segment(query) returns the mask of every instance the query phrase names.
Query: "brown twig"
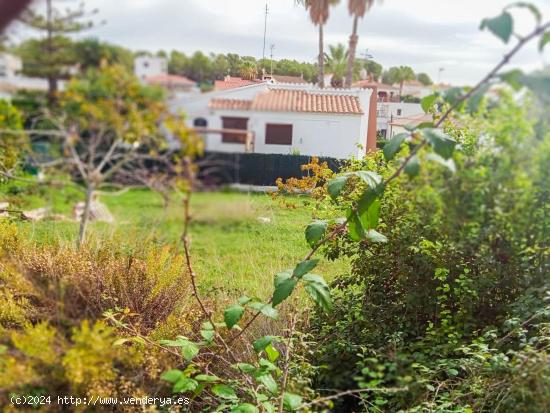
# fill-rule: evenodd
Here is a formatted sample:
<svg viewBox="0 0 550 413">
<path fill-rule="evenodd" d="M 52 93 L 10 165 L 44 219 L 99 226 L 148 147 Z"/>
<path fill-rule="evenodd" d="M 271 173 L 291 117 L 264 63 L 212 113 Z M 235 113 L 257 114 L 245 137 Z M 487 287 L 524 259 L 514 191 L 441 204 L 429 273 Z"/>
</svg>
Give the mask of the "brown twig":
<svg viewBox="0 0 550 413">
<path fill-rule="evenodd" d="M 346 396 L 350 395 L 354 395 L 368 392 L 387 393 L 394 393 L 408 390 L 408 387 L 401 388 L 380 388 L 376 389 L 370 388 L 358 389 L 348 390 L 334 394 L 334 395 L 318 398 L 310 402 L 303 404 L 296 409 L 298 411 L 305 408 L 331 400 L 337 399 Z"/>
</svg>

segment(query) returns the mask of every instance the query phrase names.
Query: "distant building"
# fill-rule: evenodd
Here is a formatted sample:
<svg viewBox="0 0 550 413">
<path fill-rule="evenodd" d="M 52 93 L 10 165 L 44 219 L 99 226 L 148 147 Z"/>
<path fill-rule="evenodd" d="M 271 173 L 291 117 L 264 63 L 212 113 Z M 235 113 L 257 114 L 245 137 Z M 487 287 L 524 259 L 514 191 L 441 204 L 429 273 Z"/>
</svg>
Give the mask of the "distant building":
<svg viewBox="0 0 550 413">
<path fill-rule="evenodd" d="M 47 79 L 30 77 L 24 76 L 20 74 L 23 68 L 23 64 L 21 58 L 12 54 L 6 53 L 0 53 L 0 98 L 9 99 L 19 90 L 23 89 L 27 90 L 46 91 L 48 90 L 48 84 Z M 58 85 L 61 91 L 64 86 L 64 82 L 60 81 Z"/>
<path fill-rule="evenodd" d="M 11 54 L 5 53 L 0 53 L 0 78 L 13 78 L 19 75 L 23 67 L 22 60 L 17 56 Z"/>
<path fill-rule="evenodd" d="M 421 113 L 421 114 L 412 115 L 399 118 L 393 119 L 389 122 L 389 132 L 387 138 L 390 139 L 398 134 L 407 132 L 405 126 L 412 126 L 416 127 L 423 123 L 428 122 L 433 122 L 433 116 L 430 114 Z"/>
<path fill-rule="evenodd" d="M 147 77 L 150 77 L 160 75 L 164 75 L 168 74 L 168 64 L 167 59 L 163 57 L 155 56 L 142 55 L 135 58 L 134 63 L 134 75 L 144 82 Z"/>
<path fill-rule="evenodd" d="M 198 93 L 199 91 L 196 83 L 187 77 L 175 75 L 165 74 L 159 74 L 157 75 L 149 76 L 144 79 L 147 84 L 160 86 L 167 90 L 172 97 L 180 93 Z"/>
<path fill-rule="evenodd" d="M 399 95 L 399 87 L 391 85 L 364 80 L 355 83 L 354 87 L 367 88 L 376 90 L 377 98 L 377 132 L 379 137 L 383 139 L 388 139 L 392 137 L 391 130 L 391 123 L 395 120 L 406 117 L 413 116 L 423 113 L 421 105 L 417 103 L 409 103 L 401 102 Z"/>
<path fill-rule="evenodd" d="M 320 89 L 310 84 L 278 84 L 271 82 L 258 82 L 250 85 L 213 91 L 176 100 L 171 103 L 173 110 L 184 110 L 188 116 L 189 125 L 209 132 L 204 134 L 206 150 L 224 152 L 244 152 L 290 154 L 332 157 L 342 159 L 353 157 L 361 158 L 365 155 L 367 148 L 374 150 L 376 146 L 376 98 L 371 106 L 372 89 Z M 223 132 L 223 130 L 242 130 L 243 133 Z"/>
<path fill-rule="evenodd" d="M 222 80 L 215 80 L 214 87 L 213 91 L 217 91 L 237 88 L 263 83 L 264 81 L 258 79 L 254 80 L 243 79 L 240 77 L 233 77 L 228 75 Z"/>
</svg>

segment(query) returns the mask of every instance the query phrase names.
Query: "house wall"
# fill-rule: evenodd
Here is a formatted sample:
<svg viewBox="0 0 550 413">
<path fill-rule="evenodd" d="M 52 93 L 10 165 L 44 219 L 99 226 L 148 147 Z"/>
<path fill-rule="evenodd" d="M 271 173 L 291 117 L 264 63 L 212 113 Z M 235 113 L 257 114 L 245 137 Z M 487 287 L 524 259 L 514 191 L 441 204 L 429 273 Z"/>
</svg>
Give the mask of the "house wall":
<svg viewBox="0 0 550 413">
<path fill-rule="evenodd" d="M 357 115 L 345 115 L 285 112 L 220 111 L 214 111 L 209 120 L 209 127 L 216 128 L 222 128 L 222 117 L 245 117 L 249 118 L 248 129 L 254 132 L 254 153 L 296 154 L 312 156 L 323 156 L 339 158 L 362 157 L 365 149 L 359 149 L 358 144 L 365 146 L 366 130 L 365 116 Z M 265 143 L 265 131 L 268 123 L 293 124 L 292 145 L 274 145 Z M 221 134 L 209 134 L 206 138 L 206 148 L 211 151 L 230 152 L 244 152 L 245 144 L 223 143 Z"/>
<path fill-rule="evenodd" d="M 386 138 L 390 138 L 389 133 L 389 123 L 392 119 L 395 119 L 417 115 L 424 113 L 424 112 L 420 104 L 414 103 L 393 102 L 383 103 L 378 102 L 377 119 L 377 130 L 380 131 L 386 130 L 387 132 Z M 401 109 L 401 115 L 398 115 L 398 110 Z"/>
<path fill-rule="evenodd" d="M 134 73 L 139 79 L 143 80 L 147 77 L 167 73 L 167 62 L 166 58 L 161 57 L 149 56 L 140 56 L 135 58 L 134 63 Z"/>
</svg>

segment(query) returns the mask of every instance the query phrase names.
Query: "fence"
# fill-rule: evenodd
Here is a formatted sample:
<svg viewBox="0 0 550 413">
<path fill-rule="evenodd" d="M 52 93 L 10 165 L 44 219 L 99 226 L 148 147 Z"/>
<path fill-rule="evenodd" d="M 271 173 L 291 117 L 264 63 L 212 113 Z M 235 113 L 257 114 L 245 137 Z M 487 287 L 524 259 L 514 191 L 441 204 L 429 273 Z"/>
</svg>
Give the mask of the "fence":
<svg viewBox="0 0 550 413">
<path fill-rule="evenodd" d="M 283 154 L 237 153 L 207 152 L 203 158 L 199 160 L 200 176 L 205 184 L 224 184 L 237 183 L 262 186 L 272 186 L 279 177 L 285 179 L 292 177 L 300 178 L 308 172 L 301 171 L 301 166 L 312 161 L 310 156 Z M 338 171 L 342 161 L 334 158 L 319 157 L 319 162 L 326 162 L 332 170 Z"/>
</svg>

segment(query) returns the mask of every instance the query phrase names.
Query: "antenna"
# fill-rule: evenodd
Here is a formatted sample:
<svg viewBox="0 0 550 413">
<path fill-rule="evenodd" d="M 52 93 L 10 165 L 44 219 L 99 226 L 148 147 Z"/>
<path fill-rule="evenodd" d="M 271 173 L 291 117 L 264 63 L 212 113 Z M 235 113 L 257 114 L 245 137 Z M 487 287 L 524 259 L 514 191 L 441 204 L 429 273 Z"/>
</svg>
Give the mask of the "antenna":
<svg viewBox="0 0 550 413">
<path fill-rule="evenodd" d="M 273 52 L 275 48 L 275 44 L 271 44 L 270 49 L 270 58 L 271 62 L 270 73 L 271 77 L 273 74 Z"/>
<path fill-rule="evenodd" d="M 266 3 L 265 10 L 264 29 L 263 46 L 263 50 L 262 59 L 265 59 L 266 44 L 267 24 L 267 20 L 269 12 L 267 0 Z"/>
</svg>

